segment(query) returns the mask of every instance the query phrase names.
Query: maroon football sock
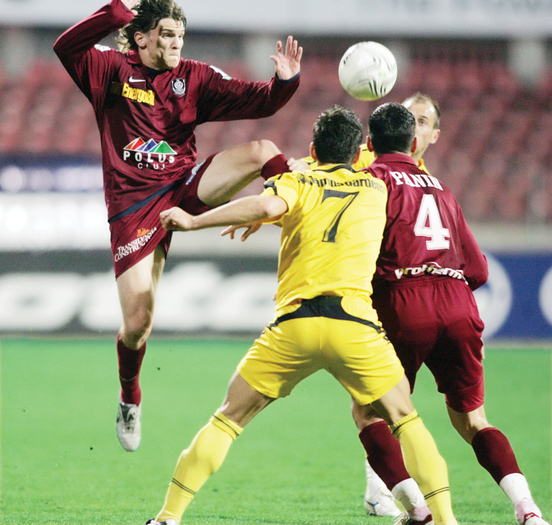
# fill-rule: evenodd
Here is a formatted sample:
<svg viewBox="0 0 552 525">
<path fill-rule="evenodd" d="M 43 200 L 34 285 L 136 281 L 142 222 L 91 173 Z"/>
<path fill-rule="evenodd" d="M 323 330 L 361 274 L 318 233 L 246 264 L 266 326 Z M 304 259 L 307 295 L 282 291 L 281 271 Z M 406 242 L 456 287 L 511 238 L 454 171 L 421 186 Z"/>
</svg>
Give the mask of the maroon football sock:
<svg viewBox="0 0 552 525">
<path fill-rule="evenodd" d="M 278 154 L 266 162 L 263 166 L 261 170 L 261 177 L 266 180 L 276 175 L 282 174 L 290 171 L 287 164 L 287 158 L 282 154 Z"/>
<path fill-rule="evenodd" d="M 399 483 L 411 477 L 408 473 L 405 466 L 400 445 L 398 439 L 393 436 L 387 424 L 383 421 L 379 421 L 366 427 L 360 432 L 359 437 L 366 451 L 370 465 L 390 490 Z"/>
<path fill-rule="evenodd" d="M 139 376 L 142 362 L 146 349 L 146 342 L 138 350 L 134 350 L 125 346 L 118 333 L 117 340 L 117 348 L 119 371 L 119 378 L 121 386 L 121 398 L 124 403 L 131 404 L 140 404 L 141 400 L 141 390 L 139 384 Z"/>
<path fill-rule="evenodd" d="M 475 435 L 472 441 L 472 446 L 479 462 L 491 475 L 498 485 L 507 474 L 517 473 L 521 473 L 515 455 L 507 438 L 501 431 L 493 427 L 489 427 L 481 430 Z"/>
</svg>

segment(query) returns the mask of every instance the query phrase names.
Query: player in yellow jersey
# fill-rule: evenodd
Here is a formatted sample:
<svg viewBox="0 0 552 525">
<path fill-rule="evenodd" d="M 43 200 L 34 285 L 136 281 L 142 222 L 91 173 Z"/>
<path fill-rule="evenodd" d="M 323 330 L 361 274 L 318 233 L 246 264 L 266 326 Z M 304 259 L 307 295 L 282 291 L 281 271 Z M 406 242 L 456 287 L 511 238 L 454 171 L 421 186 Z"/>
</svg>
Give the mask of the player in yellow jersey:
<svg viewBox="0 0 552 525">
<path fill-rule="evenodd" d="M 180 457 L 162 509 L 150 524 L 177 525 L 198 490 L 221 465 L 232 443 L 251 419 L 275 399 L 288 395 L 301 380 L 323 368 L 333 375 L 361 406 L 371 404 L 387 422 L 405 450 L 405 459 L 419 483 L 429 484 L 436 492 L 448 488 L 446 468 L 432 438 L 412 405 L 404 371 L 378 320 L 370 300 L 371 284 L 383 232 L 387 194 L 385 185 L 367 173 L 358 173 L 350 167 L 358 157 L 363 135 L 362 126 L 353 112 L 335 106 L 321 115 L 315 124 L 311 153 L 320 166 L 314 171 L 281 175 L 268 180 L 262 195 L 242 198 L 196 217 L 177 207 L 161 212 L 161 222 L 166 229 L 185 231 L 225 225 L 246 224 L 256 221 L 277 222 L 282 228 L 279 262 L 276 315 L 239 364 L 221 406 Z M 406 472 L 395 493 L 408 511 L 401 524 L 433 524 L 432 516 L 424 501 L 413 500 L 407 493 L 414 482 Z M 414 118 L 405 123 L 402 139 L 411 145 L 414 138 Z M 457 524 L 452 515 L 445 524 Z"/>
<path fill-rule="evenodd" d="M 429 146 L 436 143 L 440 134 L 440 121 L 441 115 L 439 106 L 432 98 L 424 94 L 418 92 L 405 99 L 402 103 L 414 116 L 416 120 L 416 136 L 417 142 L 415 150 L 412 154 L 412 158 L 417 162 L 419 168 L 429 174 L 423 159 L 423 155 Z M 364 508 L 369 515 L 398 517 L 401 513 L 394 501 L 395 499 L 382 480 L 373 470 L 368 460 L 366 460 L 366 475 L 367 483 L 364 500 Z M 358 160 L 354 163 L 353 167 L 358 170 L 364 169 L 371 165 L 375 158 L 375 153 L 369 150 L 365 142 L 361 147 L 361 152 Z M 315 169 L 318 162 L 311 156 L 300 160 L 290 159 L 288 164 L 291 170 Z M 241 237 L 244 239 L 258 228 L 253 226 Z"/>
<path fill-rule="evenodd" d="M 402 103 L 414 116 L 416 120 L 416 131 L 417 145 L 415 150 L 412 154 L 412 158 L 418 163 L 418 167 L 429 174 L 429 172 L 423 160 L 423 155 L 429 146 L 436 143 L 440 135 L 440 119 L 441 115 L 439 106 L 432 98 L 419 92 L 417 92 L 406 99 Z M 367 168 L 375 160 L 375 153 L 369 151 L 366 142 L 361 147 L 361 153 L 358 160 L 353 166 L 357 170 Z M 318 163 L 310 156 L 300 160 L 290 159 L 289 164 L 291 170 L 313 169 Z M 303 160 L 307 164 L 302 164 Z"/>
</svg>

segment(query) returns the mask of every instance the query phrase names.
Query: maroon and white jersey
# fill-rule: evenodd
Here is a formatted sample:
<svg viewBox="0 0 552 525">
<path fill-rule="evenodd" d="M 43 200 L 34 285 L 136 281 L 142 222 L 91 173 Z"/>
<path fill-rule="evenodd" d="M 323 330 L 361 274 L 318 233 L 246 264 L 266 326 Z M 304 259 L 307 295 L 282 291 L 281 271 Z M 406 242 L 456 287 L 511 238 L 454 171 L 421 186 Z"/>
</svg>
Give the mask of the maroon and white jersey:
<svg viewBox="0 0 552 525">
<path fill-rule="evenodd" d="M 134 15 L 120 0 L 113 1 L 62 34 L 54 45 L 54 50 L 73 79 L 93 105 L 101 137 L 105 193 L 109 219 L 113 219 L 147 199 L 163 193 L 169 187 L 189 174 L 196 163 L 197 155 L 194 131 L 197 125 L 208 121 L 248 119 L 271 116 L 288 101 L 299 85 L 299 77 L 283 82 L 275 77 L 267 82 L 248 82 L 231 78 L 216 68 L 196 61 L 182 59 L 176 68 L 158 73 L 144 66 L 137 52 L 122 53 L 108 47 L 96 45 L 102 39 L 131 21 Z"/>
<path fill-rule="evenodd" d="M 444 276 L 465 281 L 474 290 L 485 283 L 488 277 L 488 267 L 487 262 L 466 222 L 459 204 L 450 190 L 436 178 L 421 170 L 410 156 L 403 154 L 385 154 L 377 157 L 367 170 L 386 183 L 388 189 L 387 218 L 380 254 L 374 279 L 374 285 L 384 280 L 390 283 L 396 283 L 428 276 Z"/>
</svg>

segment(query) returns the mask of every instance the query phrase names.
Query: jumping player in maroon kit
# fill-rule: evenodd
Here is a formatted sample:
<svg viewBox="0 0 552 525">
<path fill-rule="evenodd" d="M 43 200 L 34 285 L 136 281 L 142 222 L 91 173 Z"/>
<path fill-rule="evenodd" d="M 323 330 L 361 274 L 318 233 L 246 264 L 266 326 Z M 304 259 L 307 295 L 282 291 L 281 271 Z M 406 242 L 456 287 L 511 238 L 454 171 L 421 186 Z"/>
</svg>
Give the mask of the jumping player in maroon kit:
<svg viewBox="0 0 552 525">
<path fill-rule="evenodd" d="M 285 48 L 278 41 L 274 57 L 276 76 L 268 82 L 247 82 L 232 78 L 210 65 L 180 58 L 187 19 L 180 6 L 172 0 L 114 0 L 65 32 L 55 43 L 54 50 L 73 79 L 93 105 L 101 136 L 105 195 L 116 279 L 123 317 L 123 324 L 117 339 L 121 393 L 117 418 L 117 435 L 123 447 L 130 451 L 136 450 L 140 442 L 141 392 L 138 379 L 147 339 L 151 330 L 157 285 L 162 273 L 172 234 L 162 228 L 159 221 L 159 211 L 178 205 L 194 215 L 224 203 L 259 175 L 268 178 L 286 170 L 285 159 L 270 141 L 256 141 L 214 154 L 198 165 L 194 131 L 196 126 L 207 121 L 261 118 L 269 116 L 285 105 L 298 87 L 302 49 L 292 37 L 288 37 Z M 115 30 L 119 30 L 119 51 L 96 44 Z"/>
<path fill-rule="evenodd" d="M 519 468 L 513 451 L 506 436 L 487 421 L 483 404 L 484 397 L 482 323 L 472 291 L 484 284 L 488 276 L 487 263 L 476 242 L 452 193 L 436 178 L 419 169 L 412 157 L 401 153 L 391 153 L 386 148 L 386 134 L 389 141 L 408 118 L 408 110 L 398 103 L 379 106 L 370 117 L 368 147 L 377 154 L 368 171 L 385 182 L 388 188 L 387 220 L 373 284 L 374 290 L 372 298 L 380 320 L 396 350 L 413 390 L 417 372 L 424 362 L 434 376 L 439 391 L 444 394 L 450 419 L 454 427 L 466 442 L 472 445 L 479 463 L 486 469 L 512 502 L 519 525 L 547 525 L 533 500 L 526 480 Z M 388 474 L 387 485 L 393 484 L 394 474 L 404 466 L 400 448 L 384 421 L 353 403 L 353 414 L 370 461 L 384 464 Z"/>
</svg>

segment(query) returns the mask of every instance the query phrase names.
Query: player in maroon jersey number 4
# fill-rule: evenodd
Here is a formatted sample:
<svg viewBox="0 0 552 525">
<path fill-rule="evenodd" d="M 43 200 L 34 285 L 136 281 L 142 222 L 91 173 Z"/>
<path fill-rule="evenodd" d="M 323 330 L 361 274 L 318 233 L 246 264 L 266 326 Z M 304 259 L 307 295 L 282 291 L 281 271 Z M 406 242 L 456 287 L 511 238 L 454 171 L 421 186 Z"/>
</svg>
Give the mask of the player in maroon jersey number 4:
<svg viewBox="0 0 552 525">
<path fill-rule="evenodd" d="M 109 4 L 62 34 L 55 43 L 54 49 L 66 69 L 93 106 L 101 137 L 104 186 L 116 279 L 122 311 L 123 323 L 117 338 L 117 347 L 121 388 L 117 421 L 117 435 L 123 447 L 130 451 L 136 450 L 140 442 L 141 391 L 138 380 L 147 338 L 151 332 L 157 285 L 163 269 L 172 234 L 161 227 L 158 212 L 176 205 L 195 215 L 224 203 L 258 176 L 268 178 L 286 170 L 286 160 L 273 143 L 263 140 L 240 145 L 215 154 L 198 165 L 195 140 L 195 126 L 208 121 L 250 119 L 270 116 L 284 106 L 298 87 L 302 49 L 292 37 L 288 37 L 285 47 L 278 41 L 275 55 L 269 57 L 275 62 L 275 76 L 268 82 L 247 82 L 229 77 L 219 69 L 200 62 L 180 58 L 187 21 L 181 8 L 172 0 L 112 0 Z M 118 29 L 119 51 L 97 43 Z"/>
<path fill-rule="evenodd" d="M 548 525 L 534 501 L 526 479 L 519 468 L 515 455 L 506 436 L 488 422 L 484 407 L 483 350 L 482 334 L 483 326 L 472 291 L 483 285 L 488 277 L 487 261 L 479 248 L 456 199 L 444 184 L 419 168 L 411 156 L 390 150 L 382 139 L 382 126 L 392 138 L 408 110 L 398 104 L 384 104 L 376 109 L 369 119 L 368 148 L 376 152 L 376 159 L 366 171 L 385 182 L 388 189 L 387 220 L 373 284 L 373 303 L 379 318 L 402 363 L 413 391 L 418 370 L 424 363 L 433 374 L 439 391 L 444 394 L 449 416 L 453 426 L 467 443 L 471 445 L 479 462 L 490 474 L 511 502 L 519 525 Z M 402 470 L 403 462 L 400 447 L 383 421 L 353 402 L 353 414 L 371 466 L 384 463 L 387 487 L 392 486 L 395 472 Z M 417 104 L 412 113 L 419 114 L 422 104 L 434 122 L 438 115 L 435 103 L 427 97 L 418 97 Z M 397 125 L 389 127 L 391 117 L 395 118 Z"/>
</svg>

